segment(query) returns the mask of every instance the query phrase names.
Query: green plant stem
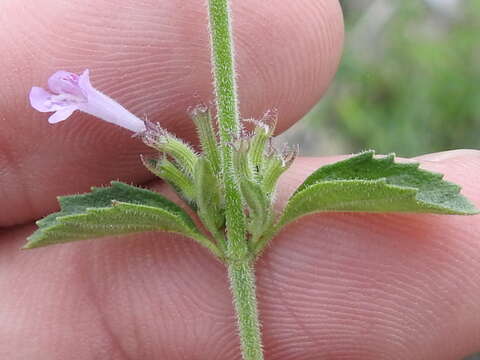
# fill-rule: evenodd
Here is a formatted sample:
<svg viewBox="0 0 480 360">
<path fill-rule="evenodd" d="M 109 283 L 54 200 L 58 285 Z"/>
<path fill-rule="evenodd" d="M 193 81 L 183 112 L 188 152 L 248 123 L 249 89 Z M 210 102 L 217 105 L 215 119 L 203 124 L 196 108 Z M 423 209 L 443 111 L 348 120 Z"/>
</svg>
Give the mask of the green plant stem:
<svg viewBox="0 0 480 360">
<path fill-rule="evenodd" d="M 242 201 L 233 166 L 233 149 L 232 144 L 239 134 L 239 118 L 235 76 L 232 34 L 230 20 L 230 9 L 228 0 L 209 0 L 209 15 L 212 52 L 212 63 L 214 78 L 217 112 L 217 118 L 220 136 L 222 161 L 222 168 L 225 193 L 227 240 L 227 257 L 233 259 L 240 260 L 248 257 L 248 248 L 245 236 L 246 232 L 245 217 Z"/>
<path fill-rule="evenodd" d="M 213 69 L 215 85 L 215 91 L 217 107 L 217 113 L 220 129 L 220 136 L 223 143 L 227 143 L 232 141 L 239 131 L 239 117 L 234 57 L 233 48 L 233 42 L 230 15 L 230 9 L 229 0 L 209 0 L 209 13 Z"/>
<path fill-rule="evenodd" d="M 243 360 L 263 360 L 263 355 L 261 341 L 261 336 L 259 323 L 256 297 L 255 290 L 255 281 L 254 268 L 252 262 L 245 262 L 241 263 L 233 263 L 228 265 L 228 272 L 236 311 L 241 343 Z"/>
<path fill-rule="evenodd" d="M 226 249 L 226 259 L 238 323 L 244 360 L 263 360 L 258 314 L 255 293 L 255 281 L 252 259 L 246 237 L 246 220 L 238 183 L 233 164 L 233 142 L 238 138 L 240 130 L 235 68 L 233 42 L 231 26 L 230 5 L 228 0 L 209 0 L 208 4 L 214 80 L 221 153 L 223 182 L 225 194 L 225 213 L 227 234 Z"/>
</svg>

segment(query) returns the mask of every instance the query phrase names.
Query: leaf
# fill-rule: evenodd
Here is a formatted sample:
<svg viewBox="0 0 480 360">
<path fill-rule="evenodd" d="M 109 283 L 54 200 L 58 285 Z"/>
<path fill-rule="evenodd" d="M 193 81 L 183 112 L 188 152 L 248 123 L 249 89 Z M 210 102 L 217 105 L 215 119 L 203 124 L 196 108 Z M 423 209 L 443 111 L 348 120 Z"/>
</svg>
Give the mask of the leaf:
<svg viewBox="0 0 480 360">
<path fill-rule="evenodd" d="M 460 193 L 460 186 L 443 180 L 443 175 L 419 169 L 419 163 L 408 163 L 402 164 L 394 163 L 394 154 L 381 158 L 375 158 L 372 150 L 355 156 L 346 160 L 322 167 L 310 175 L 289 200 L 277 226 L 282 226 L 304 215 L 315 212 L 329 211 L 356 212 L 402 212 L 470 215 L 477 214 L 478 210 Z"/>
<path fill-rule="evenodd" d="M 91 238 L 135 233 L 147 231 L 166 231 L 178 233 L 194 239 L 213 250 L 210 245 L 214 246 L 196 227 L 192 220 L 179 206 L 157 193 L 118 182 L 111 182 L 112 186 L 103 188 L 92 188 L 92 192 L 84 194 L 59 197 L 61 211 L 50 215 L 37 222 L 39 229 L 29 237 L 25 248 L 34 248 L 47 245 Z"/>
</svg>

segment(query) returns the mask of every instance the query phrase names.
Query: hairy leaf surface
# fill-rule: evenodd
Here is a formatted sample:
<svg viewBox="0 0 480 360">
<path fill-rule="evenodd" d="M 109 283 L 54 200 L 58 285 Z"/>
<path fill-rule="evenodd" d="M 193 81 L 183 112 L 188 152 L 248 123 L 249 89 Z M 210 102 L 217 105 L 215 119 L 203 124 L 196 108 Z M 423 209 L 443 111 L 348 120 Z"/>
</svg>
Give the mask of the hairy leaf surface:
<svg viewBox="0 0 480 360">
<path fill-rule="evenodd" d="M 198 230 L 192 220 L 179 206 L 157 193 L 118 182 L 112 182 L 111 187 L 95 188 L 89 193 L 77 195 L 58 197 L 62 209 L 36 222 L 40 228 L 29 237 L 25 248 L 33 248 L 53 244 L 100 237 L 150 231 L 166 231 L 179 233 L 202 242 L 209 241 Z"/>
<path fill-rule="evenodd" d="M 401 212 L 470 215 L 478 213 L 477 209 L 460 193 L 460 186 L 443 180 L 443 175 L 419 169 L 419 163 L 394 163 L 394 154 L 375 159 L 373 151 L 368 151 L 342 161 L 322 167 L 310 175 L 301 186 L 297 189 L 288 202 L 278 224 L 282 226 L 302 216 L 310 213 L 328 211 L 355 212 Z"/>
</svg>

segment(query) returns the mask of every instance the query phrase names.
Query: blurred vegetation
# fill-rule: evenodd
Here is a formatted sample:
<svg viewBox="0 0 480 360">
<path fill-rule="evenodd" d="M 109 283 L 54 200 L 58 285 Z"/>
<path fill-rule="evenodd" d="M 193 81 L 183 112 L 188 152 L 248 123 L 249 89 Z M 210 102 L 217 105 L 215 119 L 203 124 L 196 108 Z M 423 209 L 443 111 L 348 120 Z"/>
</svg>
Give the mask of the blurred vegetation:
<svg viewBox="0 0 480 360">
<path fill-rule="evenodd" d="M 457 148 L 480 148 L 480 0 L 460 0 L 455 8 L 446 9 L 434 5 L 442 4 L 442 0 L 414 1 L 381 0 L 375 1 L 341 1 L 345 11 L 346 39 L 344 54 L 338 73 L 326 97 L 302 121 L 299 129 L 290 131 L 281 139 L 293 143 L 301 143 L 302 155 L 320 155 L 354 152 L 372 148 L 381 153 L 393 152 L 405 157 Z"/>
</svg>

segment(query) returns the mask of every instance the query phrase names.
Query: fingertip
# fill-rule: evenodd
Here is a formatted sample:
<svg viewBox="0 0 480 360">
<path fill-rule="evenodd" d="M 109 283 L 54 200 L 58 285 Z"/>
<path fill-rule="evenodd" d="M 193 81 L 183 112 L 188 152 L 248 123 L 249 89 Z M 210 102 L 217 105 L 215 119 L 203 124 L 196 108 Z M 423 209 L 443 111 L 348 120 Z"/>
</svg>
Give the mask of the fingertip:
<svg viewBox="0 0 480 360">
<path fill-rule="evenodd" d="M 478 179 L 480 176 L 480 151 L 469 149 L 454 150 L 429 154 L 423 155 L 413 159 L 420 162 L 421 168 L 431 171 L 443 174 L 445 180 L 452 182 L 461 186 L 461 192 L 480 209 L 480 188 L 478 185 Z"/>
<path fill-rule="evenodd" d="M 303 117 L 320 99 L 330 84 L 339 64 L 343 46 L 344 31 L 342 10 L 337 0 L 320 1 L 312 0 L 297 2 L 268 2 L 252 4 L 252 1 L 237 3 L 238 13 L 236 20 L 238 30 L 237 35 L 239 79 L 242 115 L 247 118 L 257 118 L 268 109 L 278 109 L 279 117 L 277 133 L 281 133 Z"/>
<path fill-rule="evenodd" d="M 10 37 L 4 36 L 3 50 L 6 55 L 2 60 L 7 77 L 0 107 L 0 117 L 3 121 L 2 138 L 4 153 L 18 155 L 15 162 L 0 156 L 0 167 L 5 169 L 4 188 L 8 190 L 0 204 L 17 210 L 0 217 L 0 225 L 18 224 L 43 215 L 57 206 L 54 197 L 60 193 L 83 192 L 89 185 L 106 183 L 110 178 L 127 179 L 138 183 L 150 178 L 138 160 L 138 153 L 146 150 L 143 145 L 125 136 L 111 136 L 118 131 L 110 125 L 92 121 L 86 116 L 74 114 L 78 121 L 70 121 L 63 126 L 49 127 L 24 103 L 31 84 L 44 82 L 47 75 L 58 69 L 73 71 L 83 70 L 87 66 L 94 74 L 94 85 L 136 114 L 148 114 L 149 118 L 183 138 L 194 142 L 194 126 L 187 114 L 187 108 L 198 103 L 210 103 L 213 94 L 208 39 L 206 10 L 204 2 L 193 2 L 186 5 L 181 0 L 165 0 L 160 4 L 149 2 L 132 7 L 130 0 L 113 1 L 73 0 L 66 3 L 48 1 L 44 3 L 8 3 L 3 10 L 6 21 L 2 25 L 4 29 L 14 28 L 18 30 Z M 241 110 L 244 118 L 258 118 L 269 109 L 277 108 L 279 112 L 278 132 L 283 131 L 302 117 L 319 99 L 329 84 L 339 62 L 343 38 L 343 24 L 341 10 L 337 0 L 269 1 L 246 0 L 234 2 L 234 23 Z M 49 121 L 61 120 L 67 114 L 57 113 Z M 56 33 L 51 24 L 64 30 Z M 65 175 L 75 180 L 63 182 Z M 17 72 L 19 67 L 30 71 Z M 16 138 L 10 145 L 8 138 Z M 113 6 L 116 16 L 111 16 Z"/>
</svg>

